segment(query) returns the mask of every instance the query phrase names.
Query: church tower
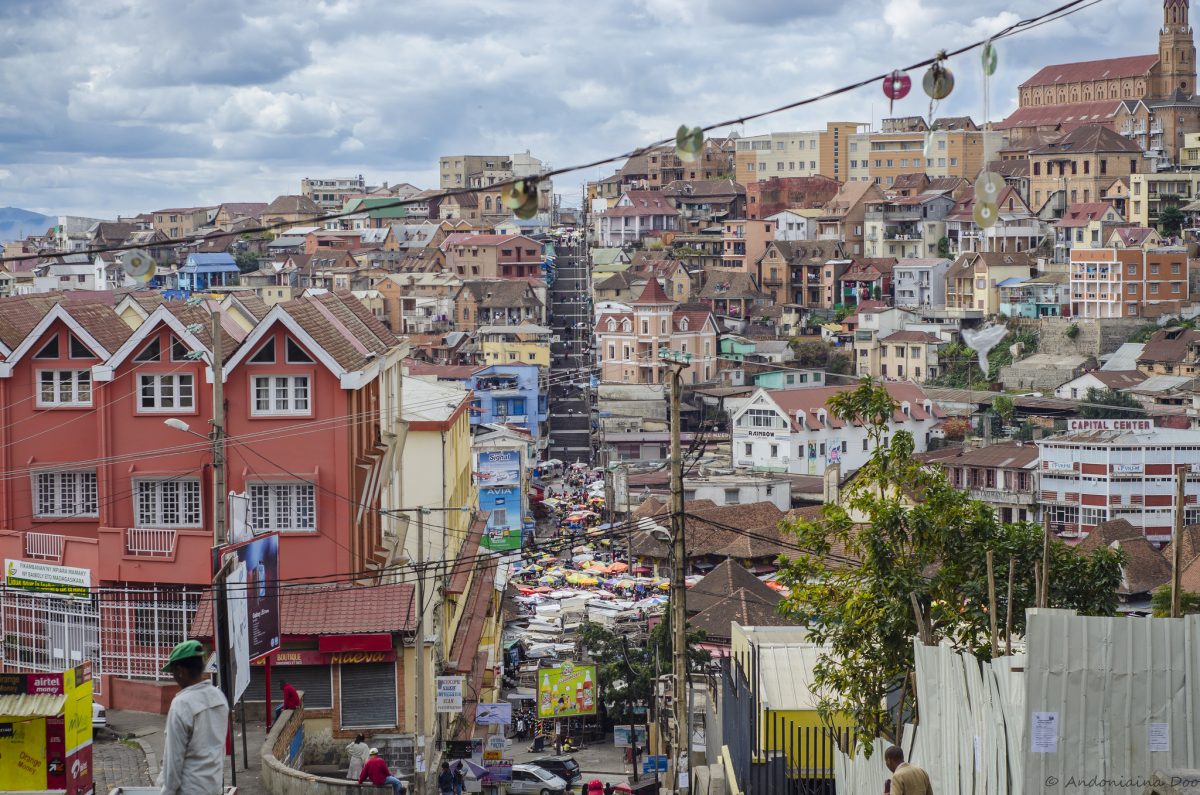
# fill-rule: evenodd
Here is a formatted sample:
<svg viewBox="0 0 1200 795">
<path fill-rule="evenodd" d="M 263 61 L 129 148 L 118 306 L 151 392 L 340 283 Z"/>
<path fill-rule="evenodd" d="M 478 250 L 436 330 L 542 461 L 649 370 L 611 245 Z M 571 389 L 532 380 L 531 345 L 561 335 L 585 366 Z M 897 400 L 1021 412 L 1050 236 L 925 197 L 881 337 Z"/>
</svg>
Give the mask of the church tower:
<svg viewBox="0 0 1200 795">
<path fill-rule="evenodd" d="M 1156 98 L 1169 98 L 1178 90 L 1190 99 L 1196 92 L 1196 50 L 1189 22 L 1189 0 L 1163 0 L 1163 24 L 1160 32 L 1158 76 L 1154 93 Z"/>
</svg>

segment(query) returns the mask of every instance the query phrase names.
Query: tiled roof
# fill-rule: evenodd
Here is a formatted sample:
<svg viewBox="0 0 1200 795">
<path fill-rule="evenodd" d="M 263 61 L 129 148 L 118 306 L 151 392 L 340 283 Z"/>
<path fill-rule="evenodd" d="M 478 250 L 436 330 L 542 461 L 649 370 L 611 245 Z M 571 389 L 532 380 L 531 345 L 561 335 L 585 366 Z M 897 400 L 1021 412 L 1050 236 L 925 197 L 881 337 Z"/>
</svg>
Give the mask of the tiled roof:
<svg viewBox="0 0 1200 795">
<path fill-rule="evenodd" d="M 1146 240 L 1155 231 L 1146 227 L 1124 227 L 1115 230 L 1117 236 L 1123 245 L 1130 247 L 1140 247 Z"/>
<path fill-rule="evenodd" d="M 699 295 L 700 298 L 749 299 L 763 298 L 764 294 L 759 289 L 752 274 L 744 271 L 712 271 Z"/>
<path fill-rule="evenodd" d="M 1137 386 L 1147 379 L 1146 374 L 1138 370 L 1117 371 L 1113 370 L 1097 370 L 1087 374 L 1097 379 L 1109 389 L 1118 390 Z"/>
<path fill-rule="evenodd" d="M 657 278 L 651 278 L 647 282 L 641 294 L 632 303 L 636 305 L 644 305 L 669 304 L 674 303 L 667 295 Z"/>
<path fill-rule="evenodd" d="M 844 422 L 828 409 L 828 401 L 834 396 L 854 389 L 853 384 L 836 387 L 804 387 L 796 389 L 767 391 L 768 396 L 787 414 L 793 430 L 798 430 L 796 412 L 804 411 L 807 430 L 817 430 L 823 427 L 817 415 L 818 410 L 823 409 L 827 412 L 828 427 L 836 429 L 844 426 Z M 943 416 L 936 404 L 931 402 L 931 412 L 926 412 L 924 402 L 929 399 L 921 388 L 913 384 L 889 382 L 883 385 L 897 405 L 893 418 L 898 422 L 905 420 L 899 405 L 906 401 L 910 404 L 911 417 L 915 420 L 937 419 Z M 861 421 L 854 421 L 855 426 L 861 425 Z"/>
<path fill-rule="evenodd" d="M 1186 357 L 1190 346 L 1200 342 L 1200 331 L 1190 329 L 1172 328 L 1157 331 L 1146 344 L 1137 360 L 1138 364 L 1163 362 L 1170 363 L 1182 362 Z"/>
<path fill-rule="evenodd" d="M 86 304 L 84 305 L 73 305 L 68 308 L 70 314 L 110 354 L 116 351 L 134 331 L 114 310 L 110 305 Z"/>
<path fill-rule="evenodd" d="M 1159 59 L 1157 55 L 1140 55 L 1051 65 L 1044 67 L 1032 76 L 1020 84 L 1020 88 L 1123 78 L 1146 76 Z"/>
<path fill-rule="evenodd" d="M 894 332 L 886 337 L 880 339 L 879 342 L 884 343 L 940 343 L 943 341 L 931 332 L 912 330 L 902 330 Z"/>
<path fill-rule="evenodd" d="M 279 597 L 281 617 L 280 631 L 284 635 L 310 636 L 413 631 L 415 627 L 414 586 L 410 584 L 396 584 L 350 587 L 342 586 L 294 584 L 282 589 Z M 212 638 L 212 603 L 206 596 L 199 604 L 189 633 L 192 638 Z"/>
<path fill-rule="evenodd" d="M 787 546 L 777 527 L 784 514 L 773 503 L 763 502 L 735 505 L 703 507 L 707 501 L 693 501 L 685 504 L 684 530 L 688 540 L 689 555 L 696 557 L 709 556 L 747 558 L 773 558 L 785 551 Z M 634 554 L 659 559 L 665 558 L 668 550 L 666 544 L 652 537 L 647 530 L 633 534 L 630 541 Z M 669 511 L 656 499 L 647 510 L 645 502 L 634 514 L 635 519 L 644 516 L 665 516 Z M 725 526 L 735 528 L 729 531 Z"/>
<path fill-rule="evenodd" d="M 1181 547 L 1181 564 L 1183 568 L 1181 584 L 1184 591 L 1200 592 L 1200 565 L 1196 562 L 1200 557 L 1200 525 L 1189 525 L 1183 528 Z M 1173 560 L 1172 544 L 1168 543 L 1161 551 L 1167 560 Z"/>
<path fill-rule="evenodd" d="M 472 280 L 463 282 L 458 294 L 465 292 L 470 294 L 477 304 L 484 307 L 542 307 L 542 302 L 527 282 L 510 279 L 497 279 L 493 280 Z"/>
<path fill-rule="evenodd" d="M 707 636 L 717 638 L 728 638 L 732 636 L 731 625 L 735 622 L 742 626 L 777 626 L 790 625 L 796 623 L 779 614 L 776 606 L 782 598 L 764 585 L 763 588 L 774 595 L 774 601 L 744 588 L 739 588 L 688 620 L 689 624 L 694 628 L 704 631 Z"/>
<path fill-rule="evenodd" d="M 1091 123 L 1072 130 L 1056 142 L 1039 147 L 1031 152 L 1031 156 L 1048 155 L 1053 156 L 1060 155 L 1090 153 L 1127 153 L 1140 155 L 1143 151 L 1135 142 L 1102 125 Z"/>
<path fill-rule="evenodd" d="M 823 264 L 831 260 L 844 259 L 841 241 L 831 240 L 799 240 L 797 241 L 773 241 L 768 245 L 775 247 L 781 255 L 789 264 Z"/>
<path fill-rule="evenodd" d="M 453 567 L 449 582 L 446 588 L 446 594 L 459 595 L 466 591 L 470 579 L 470 575 L 476 564 L 480 543 L 490 517 L 490 511 L 476 512 L 468 528 L 467 534 Z"/>
<path fill-rule="evenodd" d="M 308 197 L 301 195 L 281 195 L 274 200 L 261 212 L 261 216 L 299 214 L 317 216 L 321 214 L 320 208 Z"/>
<path fill-rule="evenodd" d="M 764 599 L 774 599 L 773 604 L 779 601 L 779 594 L 765 585 L 739 563 L 733 560 L 725 560 L 720 563 L 697 583 L 688 590 L 686 598 L 687 610 L 690 613 L 704 610 L 736 591 L 743 588 Z"/>
<path fill-rule="evenodd" d="M 268 204 L 261 202 L 228 202 L 221 205 L 228 213 L 233 218 L 246 217 L 260 215 L 268 208 Z"/>
<path fill-rule="evenodd" d="M 663 186 L 661 193 L 682 200 L 708 198 L 726 198 L 731 199 L 746 193 L 746 187 L 730 178 L 719 180 L 675 180 Z"/>
<path fill-rule="evenodd" d="M 451 380 L 455 381 L 466 380 L 484 367 L 480 365 L 454 365 L 429 363 L 407 357 L 403 362 L 407 374 L 414 376 L 431 375 L 435 376 L 440 380 Z"/>
<path fill-rule="evenodd" d="M 398 343 L 398 339 L 371 315 L 352 294 L 327 292 L 319 295 L 309 295 L 279 305 L 326 351 L 346 370 L 357 371 L 367 366 L 370 353 L 382 354 Z"/>
<path fill-rule="evenodd" d="M 494 589 L 497 561 L 494 557 L 478 564 L 470 592 L 455 634 L 446 664 L 449 669 L 461 673 L 471 672 L 476 657 L 480 650 L 479 644 L 489 611 L 488 604 Z"/>
<path fill-rule="evenodd" d="M 972 447 L 944 448 L 934 453 L 918 454 L 918 458 L 924 461 L 966 466 L 1023 469 L 1036 467 L 1040 453 L 1039 448 L 1032 443 L 1003 442 L 980 448 Z"/>
<path fill-rule="evenodd" d="M 1068 207 L 1063 216 L 1055 225 L 1061 228 L 1067 228 L 1086 227 L 1089 223 L 1101 219 L 1106 212 L 1111 209 L 1111 205 L 1103 202 L 1074 203 Z"/>
<path fill-rule="evenodd" d="M 1018 109 L 996 125 L 998 130 L 1033 127 L 1058 127 L 1065 131 L 1071 131 L 1084 125 L 1108 122 L 1113 119 L 1121 104 L 1120 100 L 1105 100 L 1101 101 L 1055 105 L 1030 106 Z"/>
</svg>

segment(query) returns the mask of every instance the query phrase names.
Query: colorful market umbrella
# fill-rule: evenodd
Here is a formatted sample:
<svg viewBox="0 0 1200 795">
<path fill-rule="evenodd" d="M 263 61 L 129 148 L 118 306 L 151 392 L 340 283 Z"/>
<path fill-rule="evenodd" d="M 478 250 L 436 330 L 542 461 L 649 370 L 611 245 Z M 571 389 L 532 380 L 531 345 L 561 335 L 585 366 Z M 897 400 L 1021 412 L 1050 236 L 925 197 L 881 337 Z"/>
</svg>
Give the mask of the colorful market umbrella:
<svg viewBox="0 0 1200 795">
<path fill-rule="evenodd" d="M 616 573 L 626 572 L 628 569 L 628 565 L 623 562 L 613 562 L 609 567 L 611 572 Z"/>
</svg>

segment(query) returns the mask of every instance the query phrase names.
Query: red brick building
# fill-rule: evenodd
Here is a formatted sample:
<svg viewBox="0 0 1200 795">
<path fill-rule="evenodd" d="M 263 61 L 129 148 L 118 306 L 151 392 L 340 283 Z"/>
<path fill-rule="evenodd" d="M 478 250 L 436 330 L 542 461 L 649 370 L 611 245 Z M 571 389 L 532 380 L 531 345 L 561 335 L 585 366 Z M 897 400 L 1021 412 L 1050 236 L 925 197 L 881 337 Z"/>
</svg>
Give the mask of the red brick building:
<svg viewBox="0 0 1200 795">
<path fill-rule="evenodd" d="M 789 208 L 800 209 L 823 207 L 839 193 L 840 185 L 835 179 L 818 175 L 809 177 L 774 177 L 764 180 L 752 181 L 746 184 L 747 218 L 753 220 L 763 219 Z"/>
</svg>

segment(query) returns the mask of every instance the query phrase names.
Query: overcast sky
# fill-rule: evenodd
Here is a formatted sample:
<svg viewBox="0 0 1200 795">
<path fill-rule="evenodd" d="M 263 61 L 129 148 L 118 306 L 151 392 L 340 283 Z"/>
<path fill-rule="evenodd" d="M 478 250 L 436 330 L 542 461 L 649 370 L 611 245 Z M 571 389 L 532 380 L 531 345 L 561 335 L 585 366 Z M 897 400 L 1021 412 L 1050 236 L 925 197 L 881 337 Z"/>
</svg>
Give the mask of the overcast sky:
<svg viewBox="0 0 1200 795">
<path fill-rule="evenodd" d="M 406 181 L 435 188 L 438 154 L 530 152 L 557 167 L 611 155 L 671 134 L 680 123 L 708 123 L 775 106 L 925 58 L 1056 6 L 1061 0 L 514 0 L 218 0 L 206 3 L 148 0 L 0 0 L 0 203 L 52 214 L 71 213 L 108 217 L 169 206 L 270 200 L 279 194 L 299 192 L 299 178 L 363 174 L 369 183 Z M 1015 86 L 1045 63 L 1155 52 L 1161 5 L 1157 0 L 1103 0 L 1099 5 L 999 44 L 999 69 L 992 81 L 992 119 L 1000 119 L 1015 107 Z M 878 86 L 744 126 L 740 134 L 821 128 L 826 120 L 877 121 L 889 111 Z M 936 114 L 984 116 L 976 52 L 951 60 L 958 86 Z M 928 103 L 915 73 L 913 92 L 895 108 L 896 116 L 928 113 Z M 578 204 L 579 184 L 598 175 L 596 169 L 555 182 L 567 203 Z"/>
</svg>

